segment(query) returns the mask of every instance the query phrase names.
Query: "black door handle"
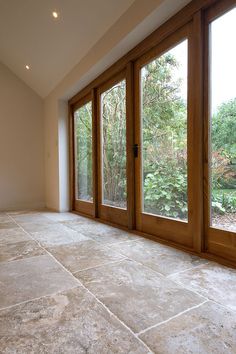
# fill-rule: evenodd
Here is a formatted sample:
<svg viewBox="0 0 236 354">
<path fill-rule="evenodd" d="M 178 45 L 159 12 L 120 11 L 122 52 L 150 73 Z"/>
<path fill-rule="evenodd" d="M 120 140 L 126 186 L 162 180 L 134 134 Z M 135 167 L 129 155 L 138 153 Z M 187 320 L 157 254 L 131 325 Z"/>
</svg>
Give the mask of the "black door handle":
<svg viewBox="0 0 236 354">
<path fill-rule="evenodd" d="M 134 144 L 133 148 L 134 158 L 137 158 L 138 156 L 138 144 Z"/>
</svg>

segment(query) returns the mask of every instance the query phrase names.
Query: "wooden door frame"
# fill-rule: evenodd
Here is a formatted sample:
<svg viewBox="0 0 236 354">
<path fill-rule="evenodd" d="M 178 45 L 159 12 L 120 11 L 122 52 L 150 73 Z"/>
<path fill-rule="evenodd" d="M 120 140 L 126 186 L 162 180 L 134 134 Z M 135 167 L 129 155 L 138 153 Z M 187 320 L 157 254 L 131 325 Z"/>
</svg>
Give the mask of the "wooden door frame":
<svg viewBox="0 0 236 354">
<path fill-rule="evenodd" d="M 135 175 L 136 179 L 135 183 L 136 197 L 136 226 L 137 230 L 151 234 L 155 236 L 161 237 L 167 240 L 178 243 L 190 248 L 202 247 L 199 241 L 194 243 L 194 236 L 202 239 L 201 229 L 200 225 L 193 222 L 196 216 L 198 224 L 202 219 L 197 216 L 199 212 L 196 208 L 197 203 L 201 210 L 201 200 L 195 201 L 195 188 L 196 182 L 200 187 L 200 182 L 201 176 L 194 165 L 195 158 L 199 159 L 201 152 L 199 152 L 201 144 L 201 133 L 194 137 L 194 128 L 199 117 L 196 117 L 196 111 L 193 104 L 194 100 L 199 93 L 195 90 L 193 82 L 195 69 L 192 64 L 194 51 L 193 48 L 193 21 L 190 21 L 168 37 L 163 41 L 140 57 L 135 63 L 135 144 L 138 144 L 140 152 L 138 157 L 135 160 Z M 151 61 L 160 56 L 164 53 L 185 39 L 188 39 L 188 119 L 187 128 L 188 180 L 188 222 L 156 215 L 149 214 L 142 211 L 142 171 L 141 173 L 142 159 L 141 125 L 140 98 L 140 72 L 141 68 Z M 194 224 L 198 229 L 193 237 Z M 193 142 L 197 143 L 193 150 Z"/>
<path fill-rule="evenodd" d="M 211 22 L 236 6 L 236 0 L 221 0 L 216 3 L 205 12 L 204 31 L 205 44 L 204 53 L 204 98 L 205 96 L 204 103 L 204 224 L 205 246 L 205 251 L 230 260 L 236 262 L 236 233 L 229 231 L 223 230 L 210 226 L 211 222 L 211 199 L 210 176 L 210 167 L 211 162 L 210 153 L 211 146 L 210 119 L 210 101 L 209 97 L 210 93 L 210 40 L 209 36 L 210 34 L 209 27 Z"/>
</svg>

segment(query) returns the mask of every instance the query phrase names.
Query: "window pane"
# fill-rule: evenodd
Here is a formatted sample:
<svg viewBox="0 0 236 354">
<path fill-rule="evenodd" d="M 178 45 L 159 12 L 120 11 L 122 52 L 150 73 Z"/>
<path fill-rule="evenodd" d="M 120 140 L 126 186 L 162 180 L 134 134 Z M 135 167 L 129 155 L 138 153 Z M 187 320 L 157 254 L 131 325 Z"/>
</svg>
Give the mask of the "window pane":
<svg viewBox="0 0 236 354">
<path fill-rule="evenodd" d="M 102 120 L 101 124 L 102 128 L 102 203 L 108 205 L 123 208 L 127 208 L 126 199 L 127 195 L 126 184 L 126 81 L 123 80 L 105 92 L 101 96 Z"/>
<path fill-rule="evenodd" d="M 141 71 L 141 97 L 142 101 L 141 105 L 142 119 L 142 167 L 143 189 L 143 211 L 147 213 L 184 220 L 187 220 L 188 205 L 187 204 L 187 75 L 188 43 L 186 39 L 172 49 L 143 67 Z"/>
<path fill-rule="evenodd" d="M 76 199 L 79 199 L 87 201 L 93 201 L 92 172 L 92 104 L 93 103 L 89 102 L 77 110 L 74 115 L 75 123 L 75 155 L 76 177 Z"/>
<path fill-rule="evenodd" d="M 235 44 L 236 24 L 236 7 L 214 21 L 210 26 L 211 54 L 210 64 L 211 70 L 211 134 L 211 225 L 216 228 L 230 230 L 236 232 L 236 48 Z"/>
</svg>

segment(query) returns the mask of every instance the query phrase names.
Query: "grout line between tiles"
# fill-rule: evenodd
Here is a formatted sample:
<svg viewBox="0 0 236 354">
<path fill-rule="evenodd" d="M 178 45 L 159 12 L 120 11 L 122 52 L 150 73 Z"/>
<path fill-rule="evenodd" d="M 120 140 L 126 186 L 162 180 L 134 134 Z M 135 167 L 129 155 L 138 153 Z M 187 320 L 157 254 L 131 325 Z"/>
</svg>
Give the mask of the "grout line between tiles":
<svg viewBox="0 0 236 354">
<path fill-rule="evenodd" d="M 194 266 L 190 268 L 185 269 L 174 273 L 172 273 L 168 275 L 167 274 L 167 278 L 172 277 L 170 276 L 174 276 L 180 274 L 181 274 L 190 270 L 193 270 L 198 269 L 204 266 L 209 264 L 211 262 L 205 262 L 207 263 L 200 264 L 196 266 Z"/>
<path fill-rule="evenodd" d="M 78 282 L 78 286 L 79 285 L 85 289 L 92 297 L 106 309 L 109 313 L 112 316 L 132 334 L 149 352 L 149 354 L 155 354 L 146 344 L 146 343 L 141 340 L 135 332 L 134 332 L 120 319 L 100 300 L 81 282 L 80 282 L 78 278 L 77 278 L 66 268 L 46 249 L 36 240 L 35 240 L 41 248 L 45 250 L 45 252 L 55 260 L 60 266 Z M 30 233 L 29 233 L 20 225 L 12 218 L 13 221 L 27 234 L 33 239 L 33 238 Z M 68 288 L 68 292 L 70 289 L 71 288 Z M 12 217 L 9 214 L 10 218 Z M 66 289 L 63 291 L 67 291 Z M 51 294 L 47 295 L 50 296 L 50 295 Z M 33 298 L 32 302 L 34 300 Z"/>
<path fill-rule="evenodd" d="M 149 266 L 141 262 L 129 257 L 123 253 L 122 253 L 118 250 L 114 250 L 114 251 L 122 256 L 126 257 L 126 259 L 136 263 L 142 266 L 147 269 L 152 271 L 161 276 L 170 280 L 173 280 L 168 278 L 170 277 L 170 276 L 177 273 L 166 275 L 155 270 Z M 197 267 L 202 266 L 201 265 L 187 269 L 190 270 L 195 269 Z M 103 245 L 106 247 L 110 249 L 113 249 L 109 246 L 111 245 Z M 180 286 L 185 287 L 181 284 L 178 285 L 182 285 Z M 136 240 L 132 240 L 135 242 L 136 242 Z M 208 261 L 207 263 L 209 263 Z"/>
<path fill-rule="evenodd" d="M 206 300 L 201 303 L 192 307 L 181 312 L 169 318 L 168 319 L 151 326 L 143 330 L 136 334 L 139 336 L 143 334 L 152 329 L 169 322 L 174 319 L 177 318 L 182 315 L 189 312 L 190 311 L 200 307 L 206 303 L 210 301 L 208 300 Z"/>
<path fill-rule="evenodd" d="M 215 304 L 224 308 L 225 310 L 235 312 L 236 314 L 236 307 L 235 309 L 229 306 L 228 306 L 216 301 L 216 300 L 209 299 L 209 302 L 211 302 Z"/>
<path fill-rule="evenodd" d="M 124 258 L 114 261 L 108 262 L 101 264 L 100 264 L 96 266 L 90 267 L 83 269 L 73 272 L 70 272 L 74 275 L 81 272 L 89 270 L 91 270 L 99 268 L 103 266 L 106 266 L 111 264 L 115 264 L 127 259 L 126 257 L 122 257 Z"/>
<path fill-rule="evenodd" d="M 201 294 L 194 290 L 190 287 L 189 287 L 174 279 L 171 279 L 167 278 L 170 280 L 179 285 L 185 289 L 188 289 L 186 290 L 190 291 L 203 298 L 206 300 L 210 300 L 209 298 Z"/>
</svg>

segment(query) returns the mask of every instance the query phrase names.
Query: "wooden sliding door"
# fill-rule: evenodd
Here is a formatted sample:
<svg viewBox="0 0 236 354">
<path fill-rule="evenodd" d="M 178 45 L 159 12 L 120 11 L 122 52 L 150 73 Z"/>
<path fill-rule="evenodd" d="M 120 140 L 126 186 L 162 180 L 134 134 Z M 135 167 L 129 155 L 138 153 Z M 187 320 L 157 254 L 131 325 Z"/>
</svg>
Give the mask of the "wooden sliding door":
<svg viewBox="0 0 236 354">
<path fill-rule="evenodd" d="M 138 152 L 135 161 L 136 193 L 136 226 L 138 230 L 151 234 L 191 247 L 193 243 L 193 219 L 194 215 L 193 204 L 193 152 L 191 148 L 193 144 L 193 114 L 190 108 L 192 97 L 192 87 L 189 83 L 193 76 L 189 64 L 190 56 L 192 24 L 188 24 L 137 60 L 135 64 L 136 120 L 136 141 Z"/>
<path fill-rule="evenodd" d="M 231 260 L 236 262 L 236 83 L 236 49 L 235 45 L 236 23 L 236 5 L 235 1 L 218 1 L 214 7 L 210 8 L 206 14 L 205 32 L 206 42 L 205 54 L 206 52 L 205 73 L 206 80 L 205 91 L 205 193 L 205 224 L 206 246 L 207 251 Z"/>
</svg>

